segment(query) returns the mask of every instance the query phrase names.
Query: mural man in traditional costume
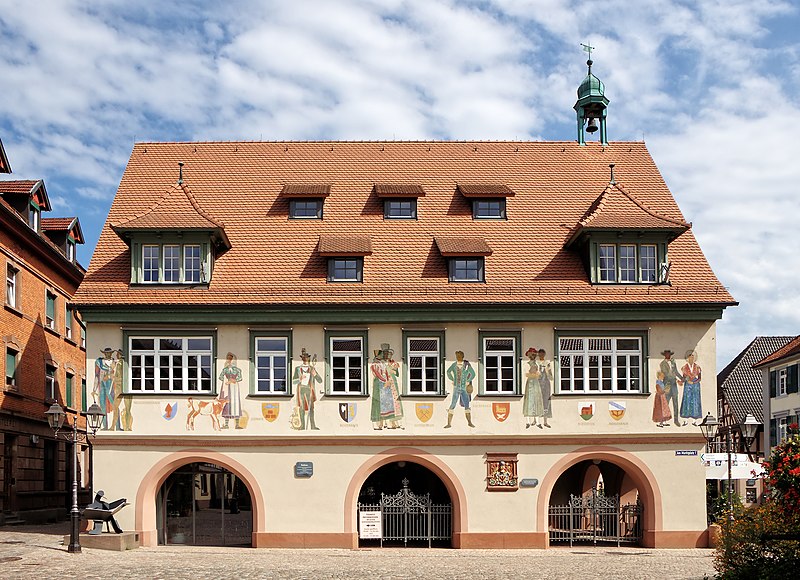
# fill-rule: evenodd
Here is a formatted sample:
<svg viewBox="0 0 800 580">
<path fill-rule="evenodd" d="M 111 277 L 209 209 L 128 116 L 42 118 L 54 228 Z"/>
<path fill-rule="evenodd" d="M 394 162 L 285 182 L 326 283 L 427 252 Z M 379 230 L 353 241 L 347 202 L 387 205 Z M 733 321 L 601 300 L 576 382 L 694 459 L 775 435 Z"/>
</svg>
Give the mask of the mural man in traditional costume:
<svg viewBox="0 0 800 580">
<path fill-rule="evenodd" d="M 296 407 L 299 411 L 300 415 L 300 423 L 298 427 L 292 424 L 293 428 L 304 430 L 308 428 L 312 430 L 320 430 L 315 424 L 314 409 L 316 398 L 315 385 L 322 382 L 322 380 L 315 367 L 317 360 L 315 354 L 312 362 L 310 355 L 306 349 L 302 347 L 301 356 L 302 363 L 295 368 L 293 375 L 292 382 L 297 392 Z"/>
<path fill-rule="evenodd" d="M 470 402 L 472 393 L 474 389 L 472 382 L 476 376 L 476 372 L 469 362 L 465 360 L 463 351 L 455 351 L 456 361 L 447 369 L 446 376 L 453 384 L 453 391 L 452 400 L 448 412 L 448 418 L 445 428 L 451 428 L 452 419 L 454 414 L 455 407 L 460 404 L 465 410 L 465 416 L 469 427 L 474 427 L 471 418 Z"/>
<path fill-rule="evenodd" d="M 222 417 L 225 419 L 223 428 L 229 428 L 229 419 L 235 419 L 235 429 L 242 429 L 241 421 L 242 413 L 240 386 L 242 379 L 242 371 L 237 365 L 237 357 L 229 351 L 226 356 L 226 361 L 224 367 L 219 376 L 221 382 L 220 399 L 225 401 L 225 405 L 222 412 Z"/>
<path fill-rule="evenodd" d="M 676 362 L 672 357 L 675 353 L 667 348 L 661 353 L 664 358 L 660 364 L 660 370 L 664 375 L 664 389 L 668 405 L 670 401 L 673 409 L 672 417 L 676 426 L 680 426 L 678 410 L 678 383 L 682 382 L 683 378 L 677 368 Z M 665 422 L 665 427 L 669 424 Z"/>
<path fill-rule="evenodd" d="M 102 421 L 102 429 L 108 429 L 108 413 L 114 411 L 114 392 L 113 388 L 114 366 L 113 356 L 115 351 L 107 346 L 102 352 L 103 356 L 96 359 L 95 364 L 95 379 L 92 393 L 94 401 L 99 405 L 104 414 Z"/>
<path fill-rule="evenodd" d="M 372 403 L 371 408 L 371 420 L 375 429 L 381 429 L 385 427 L 391 429 L 401 428 L 400 421 L 403 416 L 403 411 L 397 378 L 399 373 L 399 364 L 392 358 L 394 353 L 389 344 L 383 343 L 380 350 L 374 351 L 374 357 L 370 368 L 373 375 Z"/>
</svg>

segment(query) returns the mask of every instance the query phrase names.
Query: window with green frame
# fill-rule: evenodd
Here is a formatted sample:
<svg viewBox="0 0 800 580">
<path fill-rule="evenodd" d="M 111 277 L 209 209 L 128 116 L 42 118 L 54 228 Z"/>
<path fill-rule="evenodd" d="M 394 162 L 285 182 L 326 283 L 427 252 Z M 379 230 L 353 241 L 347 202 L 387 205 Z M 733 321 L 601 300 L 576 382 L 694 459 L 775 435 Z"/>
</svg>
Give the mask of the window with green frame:
<svg viewBox="0 0 800 580">
<path fill-rule="evenodd" d="M 250 330 L 251 391 L 252 395 L 291 395 L 292 391 L 291 360 L 292 344 L 292 332 L 287 330 L 267 330 Z"/>
<path fill-rule="evenodd" d="M 664 282 L 662 268 L 666 261 L 666 243 L 661 243 L 614 241 L 596 241 L 592 243 L 591 264 L 591 277 L 593 283 L 606 284 L 656 284 Z"/>
<path fill-rule="evenodd" d="M 74 375 L 68 372 L 66 375 L 65 390 L 66 388 L 66 404 L 68 408 L 72 408 L 74 399 L 73 394 L 73 389 Z"/>
<path fill-rule="evenodd" d="M 48 290 L 46 293 L 46 326 L 51 329 L 55 331 L 56 321 L 55 323 L 56 301 L 56 295 Z"/>
<path fill-rule="evenodd" d="M 409 396 L 444 395 L 444 370 L 445 332 L 441 330 L 403 330 L 403 353 L 405 384 L 405 395 Z"/>
<path fill-rule="evenodd" d="M 170 285 L 177 284 L 206 284 L 210 281 L 211 263 L 211 245 L 208 237 L 198 236 L 184 236 L 181 240 L 167 241 L 155 238 L 140 237 L 132 243 L 131 283 Z"/>
<path fill-rule="evenodd" d="M 5 388 L 8 390 L 18 390 L 19 386 L 18 367 L 18 363 L 19 351 L 8 346 L 6 347 L 5 372 Z"/>
<path fill-rule="evenodd" d="M 643 394 L 648 392 L 646 381 L 647 373 L 647 333 L 639 331 L 590 332 L 573 331 L 565 332 L 556 332 L 557 385 L 559 394 Z"/>
<path fill-rule="evenodd" d="M 519 362 L 521 358 L 521 331 L 479 331 L 480 395 L 520 395 L 520 379 Z"/>
<path fill-rule="evenodd" d="M 357 330 L 353 331 L 341 330 L 334 331 L 325 330 L 325 343 L 326 376 L 326 393 L 330 395 L 365 395 L 369 392 L 367 386 L 368 368 L 368 331 Z"/>
</svg>

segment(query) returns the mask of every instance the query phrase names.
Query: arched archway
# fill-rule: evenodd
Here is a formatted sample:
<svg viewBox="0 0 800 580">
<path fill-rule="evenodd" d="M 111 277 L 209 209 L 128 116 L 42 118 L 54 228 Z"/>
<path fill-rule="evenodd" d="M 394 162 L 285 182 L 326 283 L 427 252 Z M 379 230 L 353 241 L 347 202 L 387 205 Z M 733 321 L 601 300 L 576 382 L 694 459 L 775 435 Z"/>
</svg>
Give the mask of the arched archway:
<svg viewBox="0 0 800 580">
<path fill-rule="evenodd" d="M 419 449 L 406 447 L 387 449 L 366 460 L 355 472 L 346 491 L 344 506 L 344 532 L 351 535 L 353 548 L 358 547 L 358 523 L 357 519 L 358 499 L 362 487 L 370 475 L 382 466 L 403 461 L 415 463 L 429 470 L 440 479 L 446 489 L 452 503 L 452 547 L 460 548 L 461 534 L 467 531 L 467 516 L 466 495 L 464 489 L 456 475 L 443 461 L 434 455 Z"/>
<path fill-rule="evenodd" d="M 604 461 L 610 463 L 623 471 L 628 481 L 627 485 L 635 487 L 643 507 L 643 533 L 642 546 L 653 547 L 655 532 L 663 530 L 662 495 L 655 477 L 643 461 L 631 453 L 618 448 L 605 446 L 589 446 L 567 453 L 552 466 L 542 481 L 536 508 L 537 531 L 547 536 L 548 526 L 548 509 L 557 481 L 570 468 L 584 461 Z"/>
<path fill-rule="evenodd" d="M 237 476 L 245 485 L 252 501 L 253 519 L 252 545 L 257 546 L 256 539 L 259 534 L 265 531 L 265 508 L 263 494 L 256 479 L 249 470 L 237 461 L 220 453 L 201 449 L 195 449 L 172 453 L 159 460 L 143 477 L 136 495 L 135 512 L 135 529 L 139 532 L 141 546 L 158 546 L 156 503 L 156 498 L 159 490 L 169 475 L 185 465 L 193 463 L 210 463 L 221 466 Z"/>
</svg>

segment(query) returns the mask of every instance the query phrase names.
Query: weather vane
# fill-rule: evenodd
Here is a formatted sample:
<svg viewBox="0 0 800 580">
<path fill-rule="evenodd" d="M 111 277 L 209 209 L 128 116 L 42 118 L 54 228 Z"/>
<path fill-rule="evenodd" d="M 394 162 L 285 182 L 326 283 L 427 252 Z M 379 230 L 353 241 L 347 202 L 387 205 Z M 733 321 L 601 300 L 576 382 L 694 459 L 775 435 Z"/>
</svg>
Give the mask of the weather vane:
<svg viewBox="0 0 800 580">
<path fill-rule="evenodd" d="M 587 44 L 581 43 L 581 47 L 582 46 L 584 51 L 588 53 L 589 57 L 588 57 L 591 61 L 591 54 L 592 50 L 596 47 L 591 46 Z"/>
</svg>

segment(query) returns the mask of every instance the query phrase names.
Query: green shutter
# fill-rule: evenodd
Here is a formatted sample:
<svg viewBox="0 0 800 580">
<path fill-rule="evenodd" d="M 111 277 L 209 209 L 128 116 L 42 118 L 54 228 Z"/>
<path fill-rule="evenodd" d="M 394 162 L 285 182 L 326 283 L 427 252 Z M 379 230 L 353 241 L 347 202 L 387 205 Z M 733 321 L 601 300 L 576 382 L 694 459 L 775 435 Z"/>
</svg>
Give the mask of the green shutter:
<svg viewBox="0 0 800 580">
<path fill-rule="evenodd" d="M 16 354 L 10 350 L 6 350 L 6 377 L 10 378 L 12 381 L 7 380 L 6 384 L 12 383 L 13 385 L 16 374 Z"/>
<path fill-rule="evenodd" d="M 46 295 L 46 316 L 50 319 L 55 319 L 55 297 L 48 292 Z"/>
<path fill-rule="evenodd" d="M 770 397 L 774 399 L 777 395 L 777 371 L 771 371 L 769 375 L 769 387 Z"/>
<path fill-rule="evenodd" d="M 73 376 L 67 373 L 66 378 L 66 401 L 67 407 L 73 407 Z"/>
<path fill-rule="evenodd" d="M 770 447 L 773 447 L 777 445 L 777 419 L 771 419 L 770 424 Z"/>
<path fill-rule="evenodd" d="M 798 393 L 798 364 L 788 366 L 787 373 L 787 393 Z"/>
<path fill-rule="evenodd" d="M 86 411 L 88 407 L 87 406 L 87 397 L 86 384 L 86 380 L 84 377 L 81 381 L 81 407 L 82 411 Z"/>
</svg>

